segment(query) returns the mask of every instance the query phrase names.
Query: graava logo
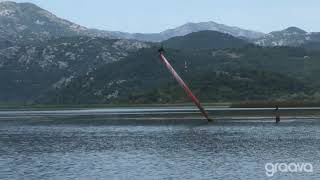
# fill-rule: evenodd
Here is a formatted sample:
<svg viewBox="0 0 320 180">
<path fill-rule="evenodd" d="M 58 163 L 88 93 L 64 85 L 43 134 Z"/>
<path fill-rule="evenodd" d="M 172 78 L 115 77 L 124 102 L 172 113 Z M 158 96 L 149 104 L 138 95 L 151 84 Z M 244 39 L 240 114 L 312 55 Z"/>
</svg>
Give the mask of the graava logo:
<svg viewBox="0 0 320 180">
<path fill-rule="evenodd" d="M 313 173 L 313 165 L 310 163 L 266 163 L 265 166 L 266 174 L 269 178 L 270 177 L 274 176 L 277 172 L 286 173 Z"/>
</svg>

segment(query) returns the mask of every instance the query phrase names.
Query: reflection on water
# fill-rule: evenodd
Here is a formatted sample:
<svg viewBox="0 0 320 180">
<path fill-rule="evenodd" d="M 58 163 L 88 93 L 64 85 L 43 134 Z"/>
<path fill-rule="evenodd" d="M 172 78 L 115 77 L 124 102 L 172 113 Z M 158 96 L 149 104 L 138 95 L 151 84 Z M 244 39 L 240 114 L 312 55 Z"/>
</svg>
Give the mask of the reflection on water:
<svg viewBox="0 0 320 180">
<path fill-rule="evenodd" d="M 155 121 L 146 124 L 142 122 L 130 124 L 126 121 L 111 122 L 100 119 L 61 119 L 44 119 L 40 122 L 31 120 L 6 120 L 0 121 L 0 179 L 11 179 L 15 180 L 26 179 L 253 179 L 267 179 L 265 172 L 265 163 L 272 162 L 308 162 L 313 164 L 315 173 L 309 174 L 304 173 L 292 174 L 277 173 L 272 179 L 320 179 L 320 119 L 300 120 L 284 122 L 279 125 L 269 122 L 260 123 L 256 122 L 219 122 L 215 124 L 208 124 L 202 121 L 160 122 Z"/>
</svg>

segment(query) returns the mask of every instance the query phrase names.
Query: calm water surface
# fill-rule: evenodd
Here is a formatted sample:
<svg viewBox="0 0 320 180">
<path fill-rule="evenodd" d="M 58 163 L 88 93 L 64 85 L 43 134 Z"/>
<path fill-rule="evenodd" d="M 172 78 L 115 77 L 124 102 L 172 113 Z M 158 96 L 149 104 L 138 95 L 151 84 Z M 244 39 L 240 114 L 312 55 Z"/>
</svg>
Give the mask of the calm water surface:
<svg viewBox="0 0 320 180">
<path fill-rule="evenodd" d="M 148 179 L 251 179 L 320 179 L 320 119 L 308 119 L 287 121 L 277 125 L 272 122 L 219 122 L 211 125 L 201 121 L 177 121 L 173 122 L 155 121 L 147 123 L 143 121 L 124 121 L 112 122 L 98 118 L 58 118 L 52 119 L 44 118 L 40 120 L 26 119 L 4 119 L 0 121 L 0 180 L 43 179 Z M 314 173 L 276 173 L 273 178 L 268 178 L 265 173 L 265 163 L 279 163 L 302 162 L 313 163 Z"/>
</svg>

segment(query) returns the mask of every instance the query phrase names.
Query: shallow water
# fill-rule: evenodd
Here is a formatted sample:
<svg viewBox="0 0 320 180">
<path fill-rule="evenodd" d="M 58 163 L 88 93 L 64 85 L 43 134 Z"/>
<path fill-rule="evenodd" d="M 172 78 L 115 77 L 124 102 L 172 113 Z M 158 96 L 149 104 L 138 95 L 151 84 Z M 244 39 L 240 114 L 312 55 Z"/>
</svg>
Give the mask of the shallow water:
<svg viewBox="0 0 320 180">
<path fill-rule="evenodd" d="M 9 119 L 0 121 L 0 179 L 18 180 L 23 179 L 253 179 L 320 179 L 320 119 L 309 119 L 285 121 L 277 125 L 270 121 L 262 122 L 226 122 L 222 121 L 214 124 L 209 124 L 202 121 L 154 121 L 147 123 L 140 121 L 129 123 L 125 121 L 111 122 L 102 118 L 91 118 L 87 117 L 66 119 L 60 118 L 44 118 L 40 120 L 24 119 Z M 266 176 L 265 163 L 279 163 L 277 162 L 294 163 L 306 162 L 312 164 L 314 169 L 313 173 L 277 173 L 271 178 Z"/>
</svg>

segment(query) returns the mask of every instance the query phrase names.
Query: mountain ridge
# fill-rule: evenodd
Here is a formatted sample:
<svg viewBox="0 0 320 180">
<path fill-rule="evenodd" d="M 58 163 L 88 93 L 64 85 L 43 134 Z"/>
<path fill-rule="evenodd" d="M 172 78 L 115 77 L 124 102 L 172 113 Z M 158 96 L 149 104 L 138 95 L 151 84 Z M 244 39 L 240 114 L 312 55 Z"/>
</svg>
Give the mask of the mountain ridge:
<svg viewBox="0 0 320 180">
<path fill-rule="evenodd" d="M 316 32 L 308 32 L 304 30 L 297 27 L 289 27 L 285 29 L 278 31 L 274 31 L 267 34 L 264 37 L 256 39 L 254 43 L 261 46 L 301 46 L 301 45 L 313 42 L 320 42 L 320 33 Z"/>
<path fill-rule="evenodd" d="M 150 42 L 159 42 L 178 36 L 183 36 L 195 32 L 206 30 L 211 30 L 229 34 L 238 37 L 244 37 L 249 39 L 253 39 L 264 35 L 263 33 L 247 30 L 232 26 L 229 26 L 213 22 L 214 21 L 195 23 L 187 23 L 183 25 L 157 33 L 129 33 L 117 31 L 112 31 L 93 29 L 88 28 L 58 17 L 46 10 L 41 8 L 34 4 L 30 3 L 18 3 L 10 1 L 0 2 L 0 47 L 2 46 L 7 47 L 14 44 L 35 41 L 43 41 L 54 37 L 73 36 L 90 36 L 117 39 L 132 39 Z"/>
<path fill-rule="evenodd" d="M 162 42 L 161 44 L 162 44 L 166 47 L 177 49 L 215 49 L 234 48 L 240 48 L 250 44 L 248 42 L 238 38 L 231 36 L 231 35 L 215 31 L 211 31 L 207 30 L 205 31 L 194 32 L 184 36 L 180 36 L 174 37 Z"/>
<path fill-rule="evenodd" d="M 141 41 L 154 42 L 161 42 L 169 39 L 173 37 L 184 36 L 191 33 L 208 30 L 222 32 L 238 38 L 249 40 L 249 41 L 261 46 L 298 46 L 307 43 L 320 41 L 320 33 L 314 32 L 309 33 L 296 27 L 292 27 L 279 31 L 274 31 L 267 34 L 250 30 L 243 29 L 238 27 L 225 25 L 211 21 L 194 23 L 190 22 L 174 28 L 168 29 L 158 33 L 131 33 L 116 31 L 112 31 L 95 29 L 91 29 L 58 17 L 46 10 L 41 8 L 34 4 L 30 3 L 18 3 L 10 1 L 2 1 L 0 4 L 0 48 L 9 47 L 17 43 L 33 41 L 41 41 L 49 39 L 56 36 L 60 37 L 65 36 L 86 36 L 101 37 L 115 39 L 133 39 Z"/>
<path fill-rule="evenodd" d="M 62 36 L 89 35 L 87 28 L 58 17 L 48 11 L 41 8 L 31 3 L 18 3 L 9 1 L 0 2 L 0 37 L 11 41 L 15 41 L 19 42 L 24 41 L 45 40 L 57 36 L 61 37 Z"/>
<path fill-rule="evenodd" d="M 142 41 L 159 42 L 167 40 L 173 37 L 182 36 L 195 32 L 203 31 L 207 30 L 216 31 L 223 33 L 229 34 L 235 37 L 244 37 L 250 39 L 255 39 L 261 37 L 266 34 L 263 33 L 249 30 L 248 30 L 233 26 L 229 26 L 222 24 L 217 23 L 212 21 L 207 21 L 209 22 L 199 22 L 197 23 L 189 22 L 180 26 L 173 28 L 165 30 L 159 33 L 127 33 L 121 32 L 105 31 L 108 33 L 115 36 L 120 35 L 120 38 L 125 38 L 141 40 Z"/>
</svg>

